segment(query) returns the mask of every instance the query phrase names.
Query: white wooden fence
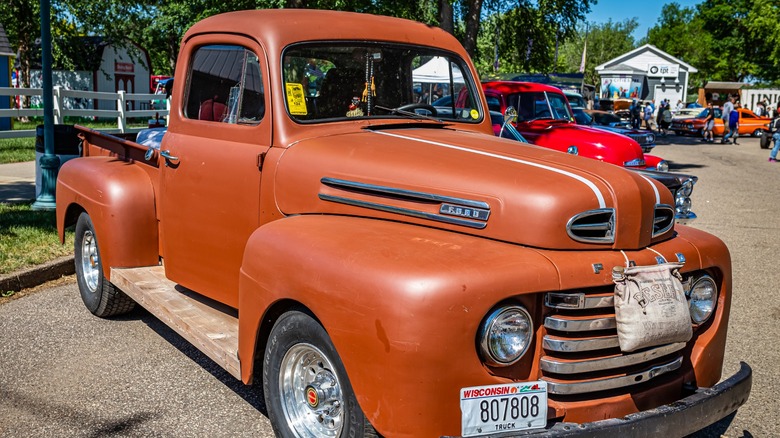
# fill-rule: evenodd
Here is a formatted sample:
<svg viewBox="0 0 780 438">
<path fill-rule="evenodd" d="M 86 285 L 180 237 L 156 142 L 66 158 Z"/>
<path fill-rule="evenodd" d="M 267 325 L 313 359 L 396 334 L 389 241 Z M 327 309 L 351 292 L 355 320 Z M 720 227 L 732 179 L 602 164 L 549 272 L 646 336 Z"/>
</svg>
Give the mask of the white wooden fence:
<svg viewBox="0 0 780 438">
<path fill-rule="evenodd" d="M 137 132 L 145 128 L 128 128 L 127 120 L 131 118 L 153 118 L 157 116 L 167 119 L 170 108 L 170 101 L 165 99 L 163 95 L 155 94 L 133 94 L 120 91 L 116 93 L 68 90 L 56 85 L 53 90 L 54 114 L 54 124 L 63 124 L 65 116 L 117 119 L 117 129 L 101 129 L 101 131 L 112 133 L 128 133 Z M 114 101 L 116 109 L 110 110 L 104 109 L 70 108 L 74 105 L 66 105 L 66 99 L 85 99 L 95 101 Z M 43 108 L 34 109 L 0 109 L 0 117 L 43 117 Z M 0 96 L 42 96 L 42 88 L 16 88 L 0 87 Z M 36 129 L 22 130 L 0 131 L 0 139 L 9 138 L 36 137 Z M 165 101 L 166 109 L 143 109 L 151 108 L 152 101 Z M 127 108 L 136 106 L 142 109 L 136 110 Z M 133 105 L 129 102 L 139 102 Z M 110 105 L 101 104 L 105 107 Z"/>
</svg>

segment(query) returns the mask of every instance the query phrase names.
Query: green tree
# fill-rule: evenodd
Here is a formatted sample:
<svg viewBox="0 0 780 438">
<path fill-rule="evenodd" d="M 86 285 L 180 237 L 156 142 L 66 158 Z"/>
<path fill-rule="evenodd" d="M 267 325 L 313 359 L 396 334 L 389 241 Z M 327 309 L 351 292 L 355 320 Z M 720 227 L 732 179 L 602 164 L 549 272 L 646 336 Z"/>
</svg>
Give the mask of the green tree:
<svg viewBox="0 0 780 438">
<path fill-rule="evenodd" d="M 34 54 L 35 44 L 36 40 L 40 35 L 40 12 L 38 0 L 6 0 L 6 2 L 0 2 L 0 21 L 3 25 L 12 47 L 16 49 L 19 55 L 19 60 L 22 72 L 22 83 L 24 87 L 29 88 L 29 75 L 31 60 Z"/>
<path fill-rule="evenodd" d="M 692 75 L 689 82 L 690 86 L 697 87 L 710 77 L 710 72 L 714 70 L 720 56 L 712 51 L 712 35 L 704 29 L 704 23 L 695 8 L 681 8 L 676 2 L 664 5 L 658 24 L 649 29 L 647 38 L 643 42 L 649 43 L 696 68 L 699 72 Z"/>
<path fill-rule="evenodd" d="M 584 75 L 584 83 L 598 85 L 600 81 L 599 77 L 595 70 L 595 67 L 630 51 L 637 47 L 632 35 L 638 26 L 637 18 L 633 18 L 614 23 L 611 19 L 604 23 L 590 23 L 586 26 L 580 26 L 576 35 L 561 48 L 559 59 L 561 66 L 561 71 L 570 72 L 578 72 L 581 64 L 583 50 L 587 41 Z"/>
</svg>

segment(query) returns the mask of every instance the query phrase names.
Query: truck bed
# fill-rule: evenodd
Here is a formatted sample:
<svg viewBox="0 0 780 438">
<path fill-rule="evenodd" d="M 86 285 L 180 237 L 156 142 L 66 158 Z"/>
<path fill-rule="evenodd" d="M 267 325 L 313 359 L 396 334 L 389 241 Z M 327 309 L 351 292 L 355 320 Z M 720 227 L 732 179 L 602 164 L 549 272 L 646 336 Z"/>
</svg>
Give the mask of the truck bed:
<svg viewBox="0 0 780 438">
<path fill-rule="evenodd" d="M 205 354 L 237 379 L 241 380 L 240 365 L 237 352 L 238 348 L 238 318 L 235 310 L 197 294 L 171 281 L 166 278 L 163 266 L 111 269 L 112 283 Z"/>
</svg>

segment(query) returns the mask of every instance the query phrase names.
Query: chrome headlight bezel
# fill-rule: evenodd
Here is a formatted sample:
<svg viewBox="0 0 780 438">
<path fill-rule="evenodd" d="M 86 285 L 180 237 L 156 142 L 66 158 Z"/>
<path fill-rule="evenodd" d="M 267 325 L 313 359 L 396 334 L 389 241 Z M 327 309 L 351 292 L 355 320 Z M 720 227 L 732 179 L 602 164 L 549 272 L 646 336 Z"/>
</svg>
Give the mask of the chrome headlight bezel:
<svg viewBox="0 0 780 438">
<path fill-rule="evenodd" d="M 661 160 L 656 166 L 656 171 L 663 172 L 668 172 L 669 168 L 668 162 L 664 160 Z"/>
<path fill-rule="evenodd" d="M 701 325 L 709 320 L 715 311 L 719 295 L 718 285 L 714 279 L 709 274 L 705 274 L 697 278 L 692 279 L 690 287 L 686 294 L 689 300 L 689 305 L 691 320 L 694 325 Z"/>
<path fill-rule="evenodd" d="M 482 322 L 478 335 L 478 342 L 480 349 L 480 355 L 484 363 L 490 366 L 503 367 L 510 366 L 518 362 L 526 353 L 529 349 L 533 338 L 534 328 L 533 321 L 529 313 L 524 307 L 517 305 L 500 306 L 490 313 Z M 509 341 L 505 336 L 510 335 Z"/>
</svg>

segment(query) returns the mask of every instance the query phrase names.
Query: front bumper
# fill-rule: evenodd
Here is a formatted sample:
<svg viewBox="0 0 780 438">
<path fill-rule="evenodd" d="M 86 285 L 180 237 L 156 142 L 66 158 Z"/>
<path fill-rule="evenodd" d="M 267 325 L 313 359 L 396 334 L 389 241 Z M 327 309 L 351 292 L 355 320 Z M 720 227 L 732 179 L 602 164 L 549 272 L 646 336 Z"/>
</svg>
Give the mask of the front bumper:
<svg viewBox="0 0 780 438">
<path fill-rule="evenodd" d="M 488 435 L 495 438 L 518 437 L 587 437 L 614 436 L 681 437 L 691 434 L 719 421 L 734 412 L 747 401 L 752 387 L 752 369 L 745 363 L 741 361 L 739 372 L 710 388 L 700 388 L 694 394 L 672 403 L 657 408 L 628 415 L 622 418 L 602 420 L 584 424 L 566 423 L 556 423 L 547 429 L 507 434 Z"/>
</svg>

